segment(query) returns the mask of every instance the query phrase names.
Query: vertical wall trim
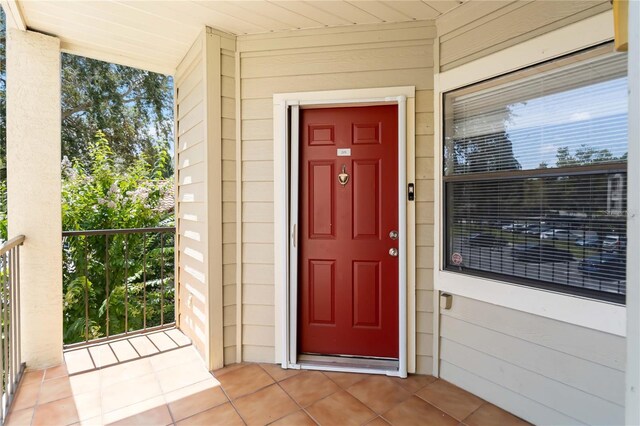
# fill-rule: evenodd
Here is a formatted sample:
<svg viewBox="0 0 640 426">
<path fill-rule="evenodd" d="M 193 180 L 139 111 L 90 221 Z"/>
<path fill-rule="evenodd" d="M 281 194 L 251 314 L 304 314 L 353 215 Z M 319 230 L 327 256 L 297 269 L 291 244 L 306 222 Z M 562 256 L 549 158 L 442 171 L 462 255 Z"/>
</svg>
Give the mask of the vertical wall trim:
<svg viewBox="0 0 640 426">
<path fill-rule="evenodd" d="M 222 178 L 221 87 L 221 46 L 220 35 L 205 33 L 205 84 L 206 90 L 205 115 L 206 119 L 205 126 L 206 143 L 205 147 L 207 183 L 207 229 L 208 259 L 209 333 L 209 369 L 216 369 L 224 366 L 223 318 L 223 274 L 222 251 Z"/>
<path fill-rule="evenodd" d="M 406 247 L 407 253 L 407 275 L 406 279 L 407 291 L 407 373 L 416 373 L 417 358 L 416 356 L 417 324 L 416 319 L 417 315 L 416 310 L 416 252 L 417 248 L 416 243 L 416 201 L 408 201 L 407 193 L 408 189 L 405 184 L 404 202 L 407 206 L 406 211 L 407 228 L 406 232 L 407 238 L 407 243 Z M 416 98 L 407 98 L 407 116 L 415 118 L 406 120 L 407 125 L 406 130 L 406 183 L 413 183 L 415 189 L 416 175 L 415 122 L 416 110 Z"/>
<path fill-rule="evenodd" d="M 174 188 L 174 218 L 176 231 L 174 235 L 174 315 L 176 327 L 180 329 L 180 296 L 181 296 L 179 275 L 180 265 L 180 230 L 179 226 L 180 216 L 180 206 L 178 189 L 179 185 L 180 169 L 178 161 L 179 139 L 179 112 L 178 95 L 179 91 L 177 83 L 177 70 L 173 74 L 173 105 L 174 129 L 173 133 L 174 139 L 174 180 L 173 184 Z"/>
<path fill-rule="evenodd" d="M 407 204 L 406 199 L 407 177 L 407 97 L 403 95 L 397 97 L 398 111 L 397 125 L 398 129 L 398 184 L 399 188 L 398 195 L 399 221 L 399 278 L 398 284 L 399 288 L 399 298 L 400 302 L 399 307 L 399 364 L 398 368 L 400 377 L 407 378 L 407 360 L 408 356 L 407 335 L 408 322 L 407 311 L 407 294 L 408 290 L 407 277 L 407 271 L 408 267 L 407 262 L 408 255 L 407 251 Z"/>
<path fill-rule="evenodd" d="M 440 354 L 440 293 L 435 284 L 437 277 L 437 272 L 440 268 L 441 262 L 440 258 L 442 245 L 441 232 L 439 231 L 441 224 L 440 220 L 442 204 L 440 180 L 441 168 L 441 125 L 442 121 L 441 112 L 441 99 L 439 79 L 440 61 L 440 35 L 435 38 L 433 47 L 434 63 L 434 90 L 433 94 L 434 104 L 434 176 L 434 250 L 433 270 L 434 272 L 433 305 L 433 360 L 432 375 L 439 378 Z"/>
<path fill-rule="evenodd" d="M 640 255 L 640 2 L 629 1 L 629 18 L 628 89 L 629 93 L 628 130 L 628 186 L 628 240 L 627 259 L 637 259 Z M 627 340 L 626 385 L 626 424 L 631 425 L 640 424 L 640 264 L 636 261 L 627 262 Z"/>
<path fill-rule="evenodd" d="M 242 213 L 243 209 L 242 190 L 243 186 L 242 179 L 242 120 L 241 75 L 241 55 L 239 51 L 235 51 L 235 99 L 236 153 L 236 362 L 240 364 L 243 360 L 242 347 L 243 321 L 242 317 L 243 305 L 242 297 L 243 277 L 243 259 L 242 255 L 243 251 L 243 224 Z"/>
</svg>

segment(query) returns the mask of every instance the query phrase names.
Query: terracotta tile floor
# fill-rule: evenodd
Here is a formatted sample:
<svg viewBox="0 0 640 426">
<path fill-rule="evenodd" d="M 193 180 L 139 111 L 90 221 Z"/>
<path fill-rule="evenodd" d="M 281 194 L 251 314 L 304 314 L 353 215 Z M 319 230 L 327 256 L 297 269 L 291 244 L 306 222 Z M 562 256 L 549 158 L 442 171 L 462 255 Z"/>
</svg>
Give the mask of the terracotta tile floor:
<svg viewBox="0 0 640 426">
<path fill-rule="evenodd" d="M 132 425 L 306 425 L 470 425 L 526 425 L 522 420 L 448 383 L 429 376 L 413 376 L 403 379 L 372 375 L 285 370 L 276 365 L 262 364 L 234 365 L 209 373 L 194 348 L 187 344 L 178 330 L 172 330 L 133 338 L 103 347 L 66 353 L 64 366 L 37 371 L 28 371 L 22 381 L 8 419 L 7 425 L 94 425 L 109 424 Z"/>
</svg>

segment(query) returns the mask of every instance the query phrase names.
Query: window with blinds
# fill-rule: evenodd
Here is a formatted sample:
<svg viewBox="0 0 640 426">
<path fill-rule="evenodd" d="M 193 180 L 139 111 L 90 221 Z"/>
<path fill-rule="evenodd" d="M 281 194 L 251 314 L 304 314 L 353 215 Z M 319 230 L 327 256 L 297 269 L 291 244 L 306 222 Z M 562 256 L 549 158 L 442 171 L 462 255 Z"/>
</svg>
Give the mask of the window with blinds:
<svg viewBox="0 0 640 426">
<path fill-rule="evenodd" d="M 445 211 L 446 269 L 617 302 L 624 302 L 626 257 L 627 99 L 626 54 L 611 53 L 611 46 L 607 45 L 445 94 L 444 99 L 444 141 L 443 176 Z"/>
</svg>

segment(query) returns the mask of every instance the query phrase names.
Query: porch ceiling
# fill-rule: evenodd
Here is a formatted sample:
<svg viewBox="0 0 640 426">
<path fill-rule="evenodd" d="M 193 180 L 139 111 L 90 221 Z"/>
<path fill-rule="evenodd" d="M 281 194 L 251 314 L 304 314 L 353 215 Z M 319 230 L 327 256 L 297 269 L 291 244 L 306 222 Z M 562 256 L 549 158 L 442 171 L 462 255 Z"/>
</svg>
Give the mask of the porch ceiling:
<svg viewBox="0 0 640 426">
<path fill-rule="evenodd" d="M 162 1 L 130 0 L 126 1 L 30 0 L 2 0 L 9 17 L 8 24 L 60 37 L 64 51 L 168 74 L 172 73 L 183 56 L 204 25 L 236 35 L 264 33 L 296 29 L 434 19 L 467 0 L 379 1 L 360 0 L 288 1 L 265 0 L 239 1 L 198 1 L 184 0 Z"/>
</svg>

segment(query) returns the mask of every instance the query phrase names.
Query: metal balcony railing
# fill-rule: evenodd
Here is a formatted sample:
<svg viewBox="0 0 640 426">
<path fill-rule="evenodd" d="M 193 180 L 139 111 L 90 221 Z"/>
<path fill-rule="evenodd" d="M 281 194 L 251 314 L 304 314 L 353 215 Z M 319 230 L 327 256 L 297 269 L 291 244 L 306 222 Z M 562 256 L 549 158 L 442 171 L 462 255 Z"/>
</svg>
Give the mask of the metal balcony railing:
<svg viewBox="0 0 640 426">
<path fill-rule="evenodd" d="M 118 338 L 128 335 L 175 326 L 174 281 L 174 227 L 143 228 L 72 231 L 63 231 L 63 267 L 64 337 L 65 349 Z"/>
<path fill-rule="evenodd" d="M 4 423 L 9 408 L 16 391 L 25 367 L 21 360 L 20 333 L 20 267 L 19 263 L 20 249 L 25 240 L 25 236 L 19 236 L 4 243 L 0 248 L 0 318 L 1 324 L 0 328 L 2 344 L 0 358 L 2 362 L 2 406 L 0 410 L 0 423 Z"/>
</svg>

